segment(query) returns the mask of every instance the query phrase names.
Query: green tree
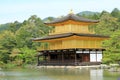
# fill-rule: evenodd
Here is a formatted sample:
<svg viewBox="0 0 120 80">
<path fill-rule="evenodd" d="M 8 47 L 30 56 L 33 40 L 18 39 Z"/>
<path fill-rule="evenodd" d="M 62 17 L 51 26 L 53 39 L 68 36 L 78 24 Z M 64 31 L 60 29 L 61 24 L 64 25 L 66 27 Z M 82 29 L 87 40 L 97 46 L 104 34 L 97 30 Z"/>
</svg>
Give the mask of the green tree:
<svg viewBox="0 0 120 80">
<path fill-rule="evenodd" d="M 10 62 L 10 56 L 9 56 L 11 53 L 12 49 L 16 46 L 15 35 L 10 31 L 3 31 L 5 32 L 1 33 L 0 38 L 0 60 L 4 62 L 4 63 L 8 63 L 9 60 Z"/>
<path fill-rule="evenodd" d="M 35 61 L 35 57 L 34 56 L 36 52 L 36 47 L 40 46 L 40 43 L 34 43 L 32 42 L 32 38 L 40 37 L 40 38 L 44 36 L 48 35 L 49 31 L 53 28 L 51 27 L 49 27 L 44 24 L 42 20 L 35 15 L 31 16 L 28 20 L 26 20 L 22 23 L 20 23 L 16 21 L 13 23 L 6 24 L 8 28 L 2 30 L 4 31 L 1 31 L 0 36 L 0 61 L 2 61 L 4 63 L 14 63 L 18 65 L 20 65 L 24 63 L 31 63 Z M 4 26 L 3 24 L 2 26 Z"/>
<path fill-rule="evenodd" d="M 112 16 L 118 18 L 120 17 L 120 10 L 117 8 L 115 8 L 111 13 Z"/>
<path fill-rule="evenodd" d="M 0 33 L 1 33 L 5 30 L 9 30 L 10 23 L 5 23 L 7 24 L 0 24 Z"/>
<path fill-rule="evenodd" d="M 45 22 L 49 22 L 54 20 L 56 18 L 52 17 L 48 17 L 42 20 Z"/>
<path fill-rule="evenodd" d="M 92 18 L 90 19 L 98 20 L 100 18 L 100 14 L 96 14 L 92 15 Z"/>
<path fill-rule="evenodd" d="M 18 65 L 21 64 L 21 60 L 23 64 L 24 63 L 30 64 L 35 62 L 36 58 L 34 57 L 36 53 L 35 49 L 39 46 L 40 48 L 41 43 L 34 43 L 32 42 L 32 38 L 40 37 L 40 38 L 45 36 L 48 35 L 49 30 L 53 29 L 49 27 L 44 24 L 42 20 L 35 15 L 31 16 L 28 20 L 25 20 L 22 24 L 22 25 L 16 32 L 16 41 L 17 47 L 20 51 L 20 54 L 17 55 L 15 59 L 16 62 L 20 61 Z"/>
<path fill-rule="evenodd" d="M 17 47 L 20 48 L 28 46 L 26 47 L 30 48 L 35 48 L 37 44 L 32 42 L 32 38 L 41 37 L 48 35 L 48 33 L 50 29 L 49 27 L 44 24 L 42 20 L 35 15 L 34 15 L 32 16 L 28 19 L 29 20 L 24 21 L 22 25 L 19 30 L 16 31 L 16 37 Z"/>
<path fill-rule="evenodd" d="M 106 49 L 103 60 L 105 63 L 118 63 L 116 62 L 120 61 L 120 30 L 117 31 L 112 34 L 110 39 L 105 41 L 104 42 L 103 47 Z"/>
<path fill-rule="evenodd" d="M 9 23 L 9 30 L 15 34 L 16 31 L 21 27 L 21 23 L 20 23 L 17 21 L 13 22 L 15 23 Z"/>
<path fill-rule="evenodd" d="M 110 13 L 104 10 L 103 10 L 100 15 L 100 17 L 104 14 L 110 14 Z"/>
<path fill-rule="evenodd" d="M 22 63 L 31 64 L 35 63 L 36 61 L 36 57 L 35 59 L 36 54 L 36 50 L 28 48 L 29 47 L 25 47 L 20 49 L 21 52 L 17 57 L 22 60 Z"/>
<path fill-rule="evenodd" d="M 90 30 L 94 30 L 96 34 L 107 35 L 109 36 L 110 35 L 114 32 L 118 30 L 120 30 L 120 23 L 119 23 L 117 18 L 112 17 L 109 13 L 106 13 L 102 14 L 102 15 L 100 19 L 98 24 L 90 26 L 90 28 L 89 26 Z"/>
<path fill-rule="evenodd" d="M 119 42 L 120 38 L 119 40 L 120 32 L 120 24 L 118 20 L 119 19 L 112 16 L 111 15 L 111 14 L 105 11 L 104 10 L 101 14 L 101 17 L 98 24 L 90 26 L 90 28 L 89 26 L 90 30 L 94 30 L 96 34 L 98 34 L 110 36 L 111 37 L 107 40 L 103 42 L 103 46 L 106 50 L 103 55 L 103 63 L 117 63 L 120 59 L 120 52 L 119 54 L 120 50 L 119 51 L 120 47 L 120 43 Z"/>
</svg>

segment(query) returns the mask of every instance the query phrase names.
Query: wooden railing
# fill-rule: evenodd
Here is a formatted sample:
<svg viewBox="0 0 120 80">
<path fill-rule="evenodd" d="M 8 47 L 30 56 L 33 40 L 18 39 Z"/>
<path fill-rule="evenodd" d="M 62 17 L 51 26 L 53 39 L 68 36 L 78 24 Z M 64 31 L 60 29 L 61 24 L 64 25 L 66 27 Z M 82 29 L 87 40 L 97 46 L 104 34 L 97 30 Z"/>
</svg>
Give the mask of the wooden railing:
<svg viewBox="0 0 120 80">
<path fill-rule="evenodd" d="M 39 66 L 44 65 L 46 66 L 50 65 L 55 66 L 85 66 L 94 65 L 98 65 L 102 63 L 100 62 L 82 62 L 68 61 L 63 61 L 65 62 L 59 61 L 48 61 L 50 62 L 46 61 L 41 61 L 38 63 Z"/>
<path fill-rule="evenodd" d="M 53 61 L 49 62 L 45 61 L 41 61 L 43 62 L 39 62 L 39 65 L 53 65 L 54 66 L 59 65 L 60 66 L 65 65 L 65 66 L 69 65 L 73 66 L 71 65 L 75 65 L 75 62 L 63 62 L 57 61 L 59 62 Z"/>
</svg>

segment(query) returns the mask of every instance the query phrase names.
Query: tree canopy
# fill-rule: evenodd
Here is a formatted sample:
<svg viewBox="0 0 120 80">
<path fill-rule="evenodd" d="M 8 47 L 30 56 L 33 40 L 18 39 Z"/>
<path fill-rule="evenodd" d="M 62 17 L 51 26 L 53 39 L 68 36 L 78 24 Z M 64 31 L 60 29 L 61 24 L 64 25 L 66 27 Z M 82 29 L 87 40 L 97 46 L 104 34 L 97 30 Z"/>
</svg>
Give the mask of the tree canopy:
<svg viewBox="0 0 120 80">
<path fill-rule="evenodd" d="M 103 63 L 118 63 L 116 62 L 120 61 L 120 41 L 119 43 L 120 39 L 120 10 L 116 8 L 110 13 L 105 11 L 104 11 L 99 15 L 101 16 L 99 20 L 100 22 L 98 24 L 90 26 L 90 28 L 89 26 L 90 30 L 94 30 L 96 34 L 98 34 L 105 35 L 110 37 L 108 40 L 104 41 L 102 45 L 106 50 L 105 52 L 104 50 Z"/>
<path fill-rule="evenodd" d="M 6 29 L 2 29 L 0 35 L 0 61 L 4 62 L 2 63 L 16 62 L 17 65 L 19 65 L 23 63 L 32 63 L 32 61 L 35 62 L 35 57 L 34 57 L 36 54 L 37 53 L 36 50 L 37 47 L 40 46 L 41 43 L 37 43 L 37 44 L 32 42 L 32 38 L 41 37 L 48 35 L 49 30 L 51 30 L 51 28 L 45 25 L 42 20 L 35 15 L 34 15 L 29 18 L 30 19 L 23 21 L 25 22 L 19 23 L 21 22 L 16 21 L 13 23 L 11 23 L 7 24 L 8 28 Z"/>
</svg>

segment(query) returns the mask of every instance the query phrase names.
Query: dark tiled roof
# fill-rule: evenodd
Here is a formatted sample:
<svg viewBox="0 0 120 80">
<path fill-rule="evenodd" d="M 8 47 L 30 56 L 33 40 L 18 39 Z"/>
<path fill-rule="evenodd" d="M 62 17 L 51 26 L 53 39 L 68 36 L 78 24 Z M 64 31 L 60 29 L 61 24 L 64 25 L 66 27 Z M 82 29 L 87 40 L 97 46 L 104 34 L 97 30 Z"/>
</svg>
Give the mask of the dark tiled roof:
<svg viewBox="0 0 120 80">
<path fill-rule="evenodd" d="M 96 23 L 100 21 L 96 20 L 93 20 L 81 17 L 74 14 L 67 14 L 69 15 L 59 18 L 57 18 L 50 22 L 46 22 L 45 24 L 52 24 L 65 21 L 70 20 L 72 20 L 82 22 L 89 22 Z"/>
<path fill-rule="evenodd" d="M 109 38 L 110 37 L 101 35 L 93 34 L 88 34 L 76 33 L 65 33 L 63 34 L 52 35 L 42 38 L 34 38 L 33 41 L 44 40 L 48 40 L 52 39 L 63 38 L 73 36 L 75 35 L 78 36 L 91 37 L 98 37 L 105 38 Z"/>
</svg>

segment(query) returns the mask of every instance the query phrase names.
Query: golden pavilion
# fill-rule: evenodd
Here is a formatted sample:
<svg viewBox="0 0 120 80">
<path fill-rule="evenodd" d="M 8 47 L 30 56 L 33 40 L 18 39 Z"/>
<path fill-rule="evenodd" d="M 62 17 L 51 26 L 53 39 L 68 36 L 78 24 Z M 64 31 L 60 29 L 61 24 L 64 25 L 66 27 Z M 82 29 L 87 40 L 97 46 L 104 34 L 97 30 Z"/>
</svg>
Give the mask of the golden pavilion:
<svg viewBox="0 0 120 80">
<path fill-rule="evenodd" d="M 88 26 L 94 24 L 98 23 L 100 21 L 96 20 L 93 20 L 84 18 L 76 15 L 71 12 L 69 14 L 65 16 L 60 18 L 56 18 L 56 19 L 50 22 L 44 23 L 49 26 L 54 26 L 54 29 L 50 32 L 48 36 L 43 38 L 35 38 L 33 41 L 37 42 L 48 43 L 48 46 L 45 45 L 38 49 L 38 56 L 37 54 L 38 60 L 38 65 L 60 65 L 64 66 L 71 65 L 77 66 L 82 65 L 90 65 L 101 64 L 102 58 L 102 54 L 105 49 L 103 49 L 101 45 L 103 40 L 109 39 L 108 38 L 107 36 L 99 35 L 95 34 L 95 32 L 90 30 L 89 30 Z M 40 58 L 41 56 L 43 59 L 42 61 Z"/>
</svg>

